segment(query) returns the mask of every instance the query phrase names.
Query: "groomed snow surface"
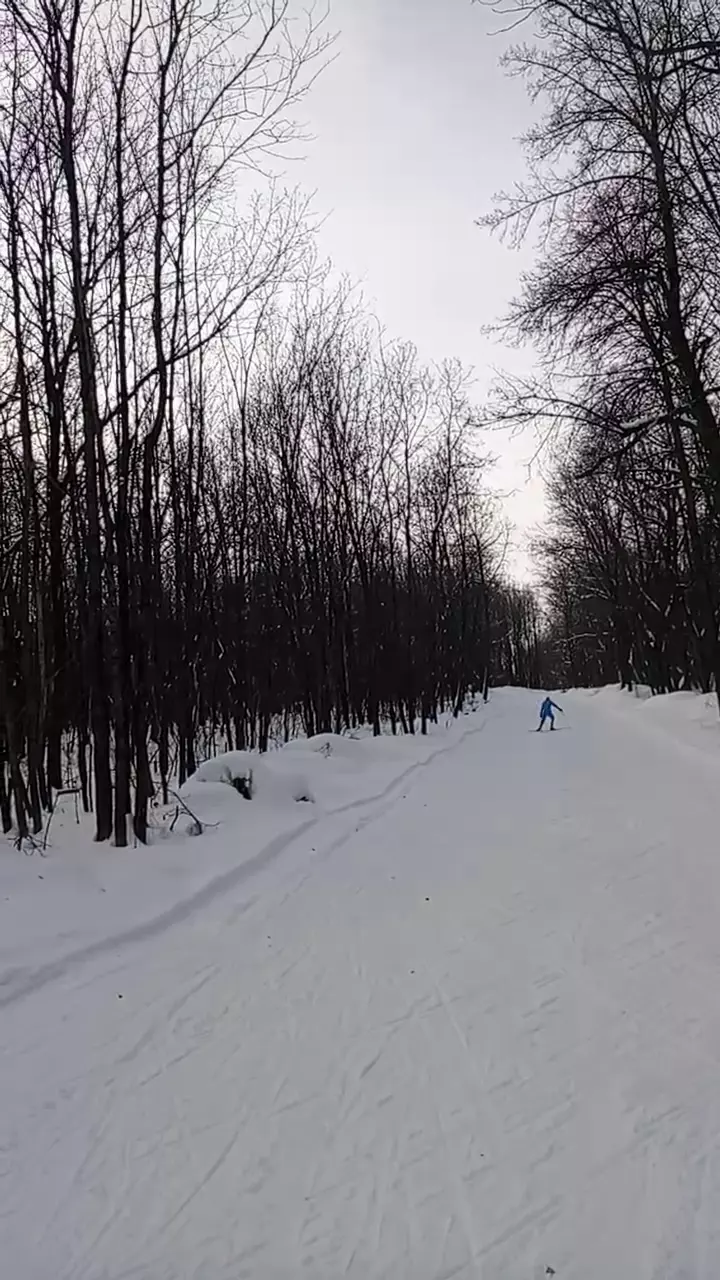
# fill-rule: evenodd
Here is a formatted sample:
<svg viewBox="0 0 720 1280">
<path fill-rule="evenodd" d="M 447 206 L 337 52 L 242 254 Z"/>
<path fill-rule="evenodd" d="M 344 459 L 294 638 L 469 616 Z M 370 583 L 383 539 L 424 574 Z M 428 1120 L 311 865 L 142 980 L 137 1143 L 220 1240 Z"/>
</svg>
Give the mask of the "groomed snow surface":
<svg viewBox="0 0 720 1280">
<path fill-rule="evenodd" d="M 488 705 L 423 739 L 316 739 L 263 758 L 212 761 L 185 789 L 186 803 L 207 827 L 193 838 L 187 813 L 147 850 L 96 848 L 68 809 L 52 821 L 47 858 L 0 846 L 0 1271 L 9 1280 L 475 1280 L 717 1280 L 720 1270 L 720 731 L 712 701 L 689 694 L 642 701 L 614 690 L 560 695 L 559 733 L 535 735 L 537 694 L 495 691 Z M 246 800 L 223 779 L 253 771 L 253 800 Z"/>
</svg>

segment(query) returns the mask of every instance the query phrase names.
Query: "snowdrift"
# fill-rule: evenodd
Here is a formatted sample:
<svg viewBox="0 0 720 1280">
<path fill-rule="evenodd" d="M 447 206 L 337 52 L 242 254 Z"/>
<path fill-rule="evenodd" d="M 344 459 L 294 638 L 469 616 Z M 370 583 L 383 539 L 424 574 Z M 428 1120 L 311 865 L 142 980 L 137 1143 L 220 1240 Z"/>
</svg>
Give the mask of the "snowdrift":
<svg viewBox="0 0 720 1280">
<path fill-rule="evenodd" d="M 637 727 L 672 738 L 677 745 L 699 752 L 714 763 L 720 764 L 720 717 L 716 695 L 690 691 L 680 691 L 669 694 L 655 695 L 645 686 L 637 686 L 633 692 L 623 691 L 616 685 L 595 689 L 573 690 L 571 696 L 593 700 L 595 708 L 612 714 L 631 718 Z"/>
<path fill-rule="evenodd" d="M 432 727 L 427 736 L 372 736 L 369 731 L 346 736 L 329 733 L 294 741 L 265 753 L 237 751 L 223 753 L 205 761 L 166 806 L 153 807 L 150 844 L 122 849 L 92 843 L 93 821 L 76 811 L 73 801 L 58 806 L 51 822 L 46 856 L 38 850 L 28 857 L 9 842 L 0 843 L 0 998 L 29 982 L 41 968 L 98 948 L 120 945 L 183 910 L 189 911 L 210 893 L 223 892 L 237 875 L 250 874 L 265 861 L 280 856 L 315 825 L 383 799 L 411 773 L 482 726 L 489 711 L 483 708 Z"/>
</svg>

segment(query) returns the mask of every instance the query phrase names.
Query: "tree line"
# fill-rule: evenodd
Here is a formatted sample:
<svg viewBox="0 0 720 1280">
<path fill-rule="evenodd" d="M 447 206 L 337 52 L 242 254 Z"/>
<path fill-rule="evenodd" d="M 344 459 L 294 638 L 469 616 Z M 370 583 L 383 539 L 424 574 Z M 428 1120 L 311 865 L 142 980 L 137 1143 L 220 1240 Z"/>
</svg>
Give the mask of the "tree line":
<svg viewBox="0 0 720 1280">
<path fill-rule="evenodd" d="M 191 773 L 201 755 L 219 748 L 267 748 L 273 736 L 370 726 L 421 733 L 445 709 L 459 715 L 468 694 L 497 678 L 524 683 L 538 666 L 540 620 L 532 597 L 503 580 L 504 532 L 486 488 L 467 376 L 454 362 L 427 370 L 408 345 L 385 343 L 345 287 L 332 287 L 314 259 L 311 214 L 301 198 L 269 177 L 276 157 L 299 136 L 295 111 L 330 47 L 322 25 L 296 18 L 283 0 L 0 0 L 0 761 L 0 822 L 22 840 L 39 830 L 60 789 L 75 788 L 94 815 L 97 840 L 147 841 L 153 801 Z"/>
<path fill-rule="evenodd" d="M 540 253 L 506 322 L 512 335 L 537 345 L 541 372 L 530 379 L 504 382 L 494 410 L 505 421 L 540 423 L 553 442 L 548 469 L 553 532 L 538 545 L 548 617 L 544 659 L 549 681 L 579 684 L 644 682 L 660 693 L 685 688 L 720 691 L 720 433 L 718 422 L 720 298 L 720 10 L 708 0 L 544 0 L 513 7 L 513 21 L 532 23 L 535 43 L 516 47 L 509 56 L 510 69 L 523 75 L 544 113 L 525 138 L 530 178 L 500 199 L 487 223 L 519 237 L 536 228 Z"/>
</svg>

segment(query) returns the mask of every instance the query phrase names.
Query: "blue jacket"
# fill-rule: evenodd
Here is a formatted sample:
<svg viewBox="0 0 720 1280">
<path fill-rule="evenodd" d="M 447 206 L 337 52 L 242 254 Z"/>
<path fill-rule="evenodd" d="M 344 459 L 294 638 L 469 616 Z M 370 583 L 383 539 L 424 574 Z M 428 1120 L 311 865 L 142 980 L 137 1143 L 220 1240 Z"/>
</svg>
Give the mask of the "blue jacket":
<svg viewBox="0 0 720 1280">
<path fill-rule="evenodd" d="M 550 699 L 550 697 L 546 697 L 541 706 L 540 713 L 543 718 L 552 715 L 552 710 L 554 709 L 561 712 L 561 708 Z"/>
</svg>

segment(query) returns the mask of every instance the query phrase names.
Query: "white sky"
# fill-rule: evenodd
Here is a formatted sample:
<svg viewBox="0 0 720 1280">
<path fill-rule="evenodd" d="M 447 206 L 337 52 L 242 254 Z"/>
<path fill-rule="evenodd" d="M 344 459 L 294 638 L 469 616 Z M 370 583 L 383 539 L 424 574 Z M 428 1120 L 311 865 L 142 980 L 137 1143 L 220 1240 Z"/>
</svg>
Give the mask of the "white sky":
<svg viewBox="0 0 720 1280">
<path fill-rule="evenodd" d="M 483 398 L 496 368 L 526 368 L 531 357 L 503 347 L 480 334 L 481 327 L 498 319 L 515 290 L 521 267 L 530 261 L 529 249 L 518 255 L 473 223 L 490 205 L 493 193 L 524 175 L 523 156 L 516 139 L 533 117 L 522 83 L 507 78 L 497 63 L 508 39 L 496 33 L 501 21 L 470 0 L 331 0 L 330 28 L 339 32 L 334 63 L 324 71 L 302 108 L 314 138 L 297 173 L 302 186 L 316 191 L 316 209 L 328 215 L 320 231 L 320 248 L 342 272 L 361 283 L 366 298 L 390 336 L 412 340 L 426 361 L 456 356 L 476 371 L 478 400 Z M 507 494 L 506 511 L 516 528 L 512 560 L 513 573 L 526 578 L 530 564 L 524 549 L 527 534 L 543 517 L 542 483 L 535 474 L 528 480 L 527 464 L 534 453 L 534 437 L 512 439 L 505 432 L 492 434 L 486 443 L 500 461 L 491 478 L 494 486 Z"/>
</svg>

